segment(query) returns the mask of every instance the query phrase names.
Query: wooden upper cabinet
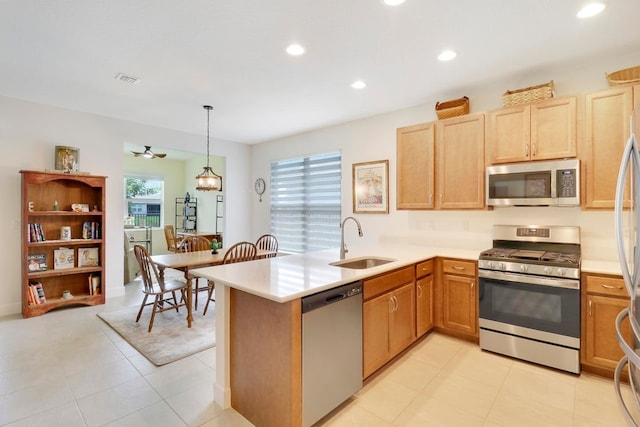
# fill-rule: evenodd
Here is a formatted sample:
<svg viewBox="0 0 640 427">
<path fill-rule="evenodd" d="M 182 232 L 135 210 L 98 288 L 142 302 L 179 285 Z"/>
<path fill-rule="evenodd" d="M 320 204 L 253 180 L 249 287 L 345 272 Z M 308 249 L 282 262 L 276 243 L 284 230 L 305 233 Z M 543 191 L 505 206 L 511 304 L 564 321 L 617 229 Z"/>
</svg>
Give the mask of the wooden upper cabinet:
<svg viewBox="0 0 640 427">
<path fill-rule="evenodd" d="M 494 164 L 577 157 L 577 97 L 569 97 L 539 101 L 534 103 L 507 108 L 491 112 L 489 116 L 489 144 L 488 155 L 490 164 Z"/>
<path fill-rule="evenodd" d="M 489 118 L 489 148 L 490 164 L 517 162 L 529 160 L 530 126 L 530 109 L 528 105 L 522 105 L 491 112 Z"/>
<path fill-rule="evenodd" d="M 630 86 L 620 86 L 605 90 L 585 94 L 585 116 L 584 135 L 581 148 L 582 168 L 581 178 L 583 187 L 583 209 L 613 209 L 617 180 L 617 176 L 624 147 L 630 135 L 629 119 L 634 105 L 634 89 L 636 100 L 640 94 L 640 85 L 634 87 Z M 624 198 L 625 206 L 629 206 L 629 192 L 627 187 Z"/>
<path fill-rule="evenodd" d="M 440 209 L 480 209 L 485 207 L 484 177 L 485 173 L 484 153 L 485 139 L 485 114 L 476 114 L 457 117 L 436 122 L 436 187 L 437 193 L 436 206 Z"/>
<path fill-rule="evenodd" d="M 397 129 L 397 209 L 429 209 L 434 207 L 434 152 L 435 138 L 434 134 L 435 124 L 431 122 Z"/>
<path fill-rule="evenodd" d="M 540 160 L 564 158 L 573 158 L 577 156 L 577 97 L 572 97 L 552 99 L 531 104 L 531 160 Z"/>
</svg>

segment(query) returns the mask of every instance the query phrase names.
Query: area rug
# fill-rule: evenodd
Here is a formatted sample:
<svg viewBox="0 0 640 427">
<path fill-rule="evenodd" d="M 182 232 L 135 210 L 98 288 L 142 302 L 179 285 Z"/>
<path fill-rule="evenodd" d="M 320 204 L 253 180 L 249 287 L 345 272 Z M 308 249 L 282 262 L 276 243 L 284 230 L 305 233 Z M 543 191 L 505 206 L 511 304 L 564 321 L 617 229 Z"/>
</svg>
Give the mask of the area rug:
<svg viewBox="0 0 640 427">
<path fill-rule="evenodd" d="M 167 311 L 156 314 L 152 331 L 148 333 L 148 327 L 152 309 L 146 306 L 138 323 L 134 321 L 140 306 L 133 306 L 116 311 L 99 313 L 98 316 L 116 331 L 130 344 L 156 366 L 160 366 L 183 358 L 215 346 L 216 341 L 215 330 L 215 311 L 210 307 L 206 316 L 202 316 L 200 312 L 193 312 L 194 319 L 191 329 L 187 327 L 185 307 L 181 307 L 179 314 L 174 310 Z"/>
</svg>

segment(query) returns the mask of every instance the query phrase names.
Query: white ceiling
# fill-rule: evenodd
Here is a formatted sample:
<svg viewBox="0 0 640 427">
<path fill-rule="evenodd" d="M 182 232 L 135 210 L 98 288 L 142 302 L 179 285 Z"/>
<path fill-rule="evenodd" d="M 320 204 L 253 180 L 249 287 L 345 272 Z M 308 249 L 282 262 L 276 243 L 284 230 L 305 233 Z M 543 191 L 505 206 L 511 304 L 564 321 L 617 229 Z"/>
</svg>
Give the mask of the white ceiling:
<svg viewBox="0 0 640 427">
<path fill-rule="evenodd" d="M 442 94 L 460 96 L 465 88 L 562 61 L 639 48 L 640 44 L 640 0 L 609 0 L 606 11 L 594 18 L 581 20 L 574 18 L 582 0 L 410 0 L 398 7 L 387 7 L 379 0 L 81 0 L 0 0 L 0 95 L 68 108 L 202 135 L 206 132 L 206 114 L 201 105 L 212 104 L 212 132 L 214 138 L 245 143 L 259 142 L 441 99 Z M 306 46 L 306 54 L 297 58 L 286 55 L 283 49 L 294 41 Z M 459 57 L 447 64 L 435 59 L 443 48 L 455 48 Z M 142 78 L 140 84 L 128 85 L 113 78 L 120 72 Z M 367 89 L 356 91 L 349 86 L 356 78 L 367 81 Z"/>
</svg>

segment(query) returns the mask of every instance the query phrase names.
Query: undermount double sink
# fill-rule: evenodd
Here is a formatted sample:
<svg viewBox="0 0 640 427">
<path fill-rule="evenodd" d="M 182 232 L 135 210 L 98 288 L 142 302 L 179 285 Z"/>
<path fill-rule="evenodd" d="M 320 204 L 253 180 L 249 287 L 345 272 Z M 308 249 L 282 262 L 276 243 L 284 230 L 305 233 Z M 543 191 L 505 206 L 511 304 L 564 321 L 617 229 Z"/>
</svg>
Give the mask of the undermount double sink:
<svg viewBox="0 0 640 427">
<path fill-rule="evenodd" d="M 396 259 L 368 256 L 362 257 L 342 260 L 330 263 L 328 264 L 330 265 L 343 268 L 356 269 L 366 269 L 386 264 L 391 262 L 396 261 Z"/>
</svg>

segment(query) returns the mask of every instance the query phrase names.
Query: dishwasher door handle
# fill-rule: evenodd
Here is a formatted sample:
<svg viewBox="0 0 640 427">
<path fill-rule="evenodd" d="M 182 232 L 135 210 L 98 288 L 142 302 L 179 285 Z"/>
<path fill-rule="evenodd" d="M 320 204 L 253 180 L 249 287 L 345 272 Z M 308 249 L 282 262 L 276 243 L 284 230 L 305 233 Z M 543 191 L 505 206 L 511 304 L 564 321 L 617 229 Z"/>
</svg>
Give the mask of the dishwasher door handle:
<svg viewBox="0 0 640 427">
<path fill-rule="evenodd" d="M 325 299 L 326 303 L 332 303 L 342 299 L 346 298 L 346 295 L 344 294 L 338 294 L 329 297 Z"/>
</svg>

